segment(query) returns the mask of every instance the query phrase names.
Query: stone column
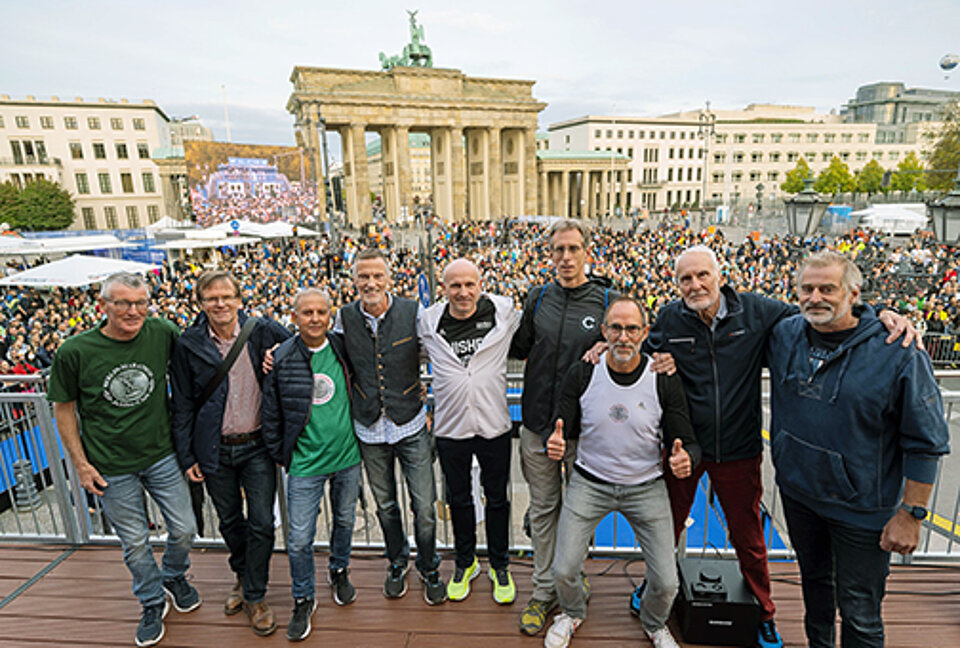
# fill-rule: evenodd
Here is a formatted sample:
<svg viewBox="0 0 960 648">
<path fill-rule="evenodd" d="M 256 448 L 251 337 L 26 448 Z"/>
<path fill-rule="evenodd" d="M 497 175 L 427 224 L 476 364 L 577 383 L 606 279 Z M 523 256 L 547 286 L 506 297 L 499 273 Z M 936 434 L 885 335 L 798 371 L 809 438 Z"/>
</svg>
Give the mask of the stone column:
<svg viewBox="0 0 960 648">
<path fill-rule="evenodd" d="M 538 205 L 537 215 L 549 215 L 550 211 L 549 198 L 549 191 L 548 172 L 541 169 L 539 172 L 539 182 Z"/>
<path fill-rule="evenodd" d="M 382 197 L 388 222 L 396 222 L 399 216 L 399 206 L 400 202 L 397 178 L 397 129 L 393 127 L 385 127 L 380 130 L 381 144 L 381 155 L 380 166 L 382 185 Z"/>
<path fill-rule="evenodd" d="M 453 192 L 450 175 L 451 163 L 450 130 L 445 128 L 435 128 L 430 130 L 431 142 L 431 172 L 433 203 L 433 211 L 441 220 L 448 221 L 453 220 Z"/>
<path fill-rule="evenodd" d="M 360 225 L 371 221 L 371 206 L 365 136 L 365 124 L 359 123 L 352 123 L 348 126 L 341 128 L 341 135 L 343 143 L 343 150 L 345 185 L 347 197 L 347 217 L 349 222 L 354 225 Z"/>
<path fill-rule="evenodd" d="M 317 197 L 317 203 L 323 220 L 328 220 L 329 216 L 326 212 L 326 203 L 324 177 L 322 142 L 319 137 L 319 107 L 318 103 L 312 103 L 304 110 L 300 117 L 306 126 L 304 135 L 305 145 L 308 149 L 311 172 L 310 176 L 314 183 Z M 313 223 L 314 228 L 317 223 Z"/>
<path fill-rule="evenodd" d="M 588 169 L 584 172 L 585 174 L 586 206 L 586 212 L 585 217 L 588 219 L 592 219 L 596 217 L 595 210 L 595 195 L 594 172 Z"/>
<path fill-rule="evenodd" d="M 487 147 L 486 172 L 488 203 L 488 219 L 499 219 L 503 214 L 502 198 L 503 172 L 501 149 L 501 130 L 497 127 L 491 127 L 486 130 Z"/>
<path fill-rule="evenodd" d="M 569 170 L 563 170 L 561 173 L 561 207 L 559 215 L 564 218 L 570 218 L 571 214 L 570 207 L 570 178 L 571 174 Z"/>
<path fill-rule="evenodd" d="M 394 129 L 396 133 L 395 149 L 398 208 L 397 220 L 402 216 L 403 208 L 406 207 L 408 218 L 412 216 L 411 189 L 411 163 L 409 147 L 409 128 L 405 126 L 398 126 Z"/>
<path fill-rule="evenodd" d="M 450 140 L 449 145 L 450 157 L 449 180 L 452 185 L 453 213 L 448 216 L 452 221 L 463 221 L 466 217 L 466 181 L 463 136 L 463 127 L 451 127 L 448 131 Z"/>
<path fill-rule="evenodd" d="M 598 211 L 598 217 L 605 212 L 608 207 L 607 203 L 608 201 L 608 174 L 610 174 L 609 170 L 600 171 L 600 193 L 598 203 L 599 208 Z"/>
<path fill-rule="evenodd" d="M 627 170 L 624 169 L 620 171 L 621 184 L 620 185 L 620 198 L 619 202 L 624 216 L 627 212 L 626 195 L 627 197 Z"/>
<path fill-rule="evenodd" d="M 537 167 L 536 144 L 536 126 L 522 130 L 522 150 L 520 162 L 522 176 L 521 180 L 522 196 L 520 203 L 522 205 L 524 214 L 535 214 L 537 210 Z"/>
</svg>

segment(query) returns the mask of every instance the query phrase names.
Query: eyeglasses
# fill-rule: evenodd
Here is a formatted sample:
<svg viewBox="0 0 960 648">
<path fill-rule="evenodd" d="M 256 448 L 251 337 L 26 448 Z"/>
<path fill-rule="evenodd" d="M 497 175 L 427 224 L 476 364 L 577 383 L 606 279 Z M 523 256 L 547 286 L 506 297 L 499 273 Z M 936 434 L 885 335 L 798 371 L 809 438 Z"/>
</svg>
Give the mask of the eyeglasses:
<svg viewBox="0 0 960 648">
<path fill-rule="evenodd" d="M 126 311 L 135 306 L 137 310 L 145 310 L 149 304 L 149 300 L 145 299 L 134 301 L 121 299 L 117 300 L 105 300 L 114 306 L 117 310 Z"/>
<path fill-rule="evenodd" d="M 631 325 L 623 326 L 617 323 L 613 324 L 605 325 L 606 330 L 613 334 L 616 337 L 620 337 L 625 331 L 629 337 L 637 337 L 640 333 L 643 327 L 638 325 Z"/>
</svg>

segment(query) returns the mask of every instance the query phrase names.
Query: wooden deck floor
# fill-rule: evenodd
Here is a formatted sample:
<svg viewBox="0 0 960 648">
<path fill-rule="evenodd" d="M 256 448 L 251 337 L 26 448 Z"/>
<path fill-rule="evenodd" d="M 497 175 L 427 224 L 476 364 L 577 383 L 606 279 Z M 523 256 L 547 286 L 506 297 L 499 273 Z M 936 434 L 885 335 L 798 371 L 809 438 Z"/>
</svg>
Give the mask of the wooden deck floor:
<svg viewBox="0 0 960 648">
<path fill-rule="evenodd" d="M 68 548 L 0 545 L 0 648 L 36 648 L 74 646 L 120 647 L 132 645 L 140 608 L 130 591 L 130 579 L 117 548 L 87 547 L 72 551 Z M 327 556 L 318 556 L 318 609 L 313 618 L 314 632 L 304 644 L 342 648 L 530 648 L 542 645 L 542 636 L 531 638 L 517 632 L 517 617 L 530 592 L 530 561 L 515 560 L 513 569 L 518 588 L 518 604 L 500 608 L 489 598 L 490 586 L 486 575 L 476 580 L 469 600 L 430 608 L 423 601 L 420 586 L 412 572 L 407 578 L 411 588 L 404 599 L 388 601 L 380 593 L 386 562 L 377 555 L 354 554 L 351 577 L 359 592 L 356 603 L 339 609 L 330 598 L 323 579 Z M 244 648 L 288 645 L 284 632 L 291 608 L 287 556 L 276 553 L 271 566 L 271 589 L 267 599 L 277 611 L 280 628 L 271 638 L 253 636 L 243 614 L 226 618 L 220 605 L 232 583 L 223 551 L 193 551 L 191 578 L 205 600 L 203 607 L 182 616 L 172 610 L 166 621 L 166 635 L 160 646 L 168 648 L 205 647 Z M 888 648 L 958 648 L 960 642 L 960 571 L 951 568 L 895 567 L 888 586 L 885 610 Z M 585 565 L 593 589 L 588 618 L 570 645 L 583 648 L 649 646 L 638 622 L 625 611 L 630 587 L 626 571 L 637 580 L 643 573 L 643 563 L 591 560 Z M 788 646 L 804 646 L 798 573 L 793 563 L 772 563 L 774 598 L 778 605 L 777 622 Z M 446 579 L 453 563 L 446 559 L 441 571 Z"/>
</svg>

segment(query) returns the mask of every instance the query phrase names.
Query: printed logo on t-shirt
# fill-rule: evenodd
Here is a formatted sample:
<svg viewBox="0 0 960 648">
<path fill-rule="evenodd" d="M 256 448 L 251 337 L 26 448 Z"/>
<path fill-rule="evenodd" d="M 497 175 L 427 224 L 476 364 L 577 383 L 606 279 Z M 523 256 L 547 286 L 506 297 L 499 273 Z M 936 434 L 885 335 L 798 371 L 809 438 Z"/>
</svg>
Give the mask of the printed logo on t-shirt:
<svg viewBox="0 0 960 648">
<path fill-rule="evenodd" d="M 324 405 L 332 399 L 335 393 L 335 384 L 332 379 L 326 374 L 319 373 L 313 375 L 313 397 L 312 399 L 313 405 Z"/>
<path fill-rule="evenodd" d="M 615 404 L 610 407 L 609 414 L 611 420 L 617 423 L 623 423 L 629 419 L 629 411 L 627 407 L 622 404 Z"/>
<path fill-rule="evenodd" d="M 583 318 L 581 322 L 583 329 L 589 331 L 593 330 L 596 326 L 596 318 L 592 316 L 588 315 Z"/>
<path fill-rule="evenodd" d="M 154 377 L 148 366 L 138 363 L 130 363 L 116 367 L 108 373 L 103 383 L 103 395 L 109 402 L 118 407 L 134 407 L 144 402 L 154 390 Z"/>
</svg>

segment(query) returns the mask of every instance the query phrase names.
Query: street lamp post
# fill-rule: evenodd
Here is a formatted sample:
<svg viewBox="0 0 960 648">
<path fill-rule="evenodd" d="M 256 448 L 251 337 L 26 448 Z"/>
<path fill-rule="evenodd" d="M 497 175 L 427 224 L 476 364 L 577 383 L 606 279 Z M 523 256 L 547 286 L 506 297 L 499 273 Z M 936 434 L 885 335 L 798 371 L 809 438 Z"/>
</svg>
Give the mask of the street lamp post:
<svg viewBox="0 0 960 648">
<path fill-rule="evenodd" d="M 784 201 L 789 230 L 792 235 L 804 237 L 809 237 L 815 232 L 830 202 L 820 196 L 812 187 L 814 180 L 808 177 L 804 181 L 804 189 L 791 199 Z"/>
<path fill-rule="evenodd" d="M 949 194 L 928 204 L 928 213 L 932 221 L 935 235 L 938 241 L 945 244 L 956 245 L 960 239 L 960 167 L 954 182 L 954 188 Z"/>
<path fill-rule="evenodd" d="M 705 220 L 705 205 L 707 193 L 707 177 L 710 149 L 710 145 L 715 133 L 716 115 L 710 111 L 710 102 L 706 100 L 704 109 L 700 111 L 698 119 L 698 137 L 704 140 L 704 156 L 702 168 L 702 184 L 700 200 L 700 226 L 702 227 Z"/>
<path fill-rule="evenodd" d="M 756 197 L 757 201 L 755 214 L 758 222 L 762 222 L 762 206 L 764 185 L 761 183 L 756 184 Z"/>
</svg>

